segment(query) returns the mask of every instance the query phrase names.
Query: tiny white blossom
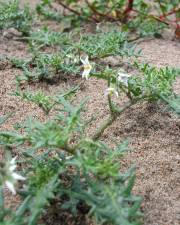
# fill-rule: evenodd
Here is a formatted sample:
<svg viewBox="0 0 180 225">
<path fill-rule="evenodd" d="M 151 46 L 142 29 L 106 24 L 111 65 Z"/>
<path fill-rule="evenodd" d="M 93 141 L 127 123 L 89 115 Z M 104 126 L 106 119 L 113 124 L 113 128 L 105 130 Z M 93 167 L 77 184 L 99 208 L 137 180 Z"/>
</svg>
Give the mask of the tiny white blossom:
<svg viewBox="0 0 180 225">
<path fill-rule="evenodd" d="M 114 88 L 112 87 L 110 87 L 106 89 L 105 95 L 111 95 L 115 94 L 117 98 L 118 97 L 119 97 L 118 91 Z"/>
<path fill-rule="evenodd" d="M 16 192 L 14 185 L 11 181 L 6 180 L 5 183 L 5 184 L 7 187 L 12 193 L 13 194 L 14 194 L 15 196 Z"/>
<path fill-rule="evenodd" d="M 130 75 L 126 73 L 120 72 L 119 71 L 117 80 L 122 83 L 126 86 L 128 86 L 128 80 L 130 77 Z"/>
<path fill-rule="evenodd" d="M 13 171 L 12 176 L 15 180 L 24 180 L 26 179 L 22 176 L 14 172 Z"/>
<path fill-rule="evenodd" d="M 89 75 L 92 69 L 92 65 L 90 64 L 88 56 L 87 55 L 85 59 L 80 58 L 81 62 L 82 62 L 84 71 L 83 70 L 82 77 L 83 78 L 88 79 L 89 77 Z"/>
<path fill-rule="evenodd" d="M 6 174 L 4 182 L 8 189 L 14 194 L 16 194 L 16 192 L 14 184 L 15 184 L 17 180 L 25 180 L 25 178 L 24 177 L 20 175 L 13 171 L 16 169 L 17 165 L 16 164 L 16 157 L 13 157 L 11 161 L 7 163 L 6 168 Z"/>
<path fill-rule="evenodd" d="M 74 156 L 66 156 L 65 159 L 68 160 L 72 159 Z"/>
</svg>

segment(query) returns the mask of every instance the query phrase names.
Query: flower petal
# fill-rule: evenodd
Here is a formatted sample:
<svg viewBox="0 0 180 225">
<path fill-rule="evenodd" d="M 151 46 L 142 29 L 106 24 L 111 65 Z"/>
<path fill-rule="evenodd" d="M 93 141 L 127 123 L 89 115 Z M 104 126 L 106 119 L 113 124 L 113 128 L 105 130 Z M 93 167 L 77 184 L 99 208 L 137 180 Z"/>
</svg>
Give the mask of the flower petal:
<svg viewBox="0 0 180 225">
<path fill-rule="evenodd" d="M 12 158 L 10 162 L 11 165 L 15 165 L 15 162 L 17 158 L 17 156 L 13 158 Z"/>
<path fill-rule="evenodd" d="M 119 97 L 119 95 L 118 91 L 113 92 L 115 93 L 116 97 Z"/>
<path fill-rule="evenodd" d="M 80 57 L 80 60 L 84 66 L 86 64 L 85 60 Z"/>
<path fill-rule="evenodd" d="M 110 87 L 108 88 L 107 88 L 105 93 L 106 97 L 108 95 L 113 95 L 114 94 L 118 97 L 119 97 L 119 93 L 118 92 L 115 88 L 111 87 Z"/>
<path fill-rule="evenodd" d="M 13 183 L 9 181 L 5 181 L 5 183 L 8 189 L 15 195 L 16 193 L 16 191 Z"/>
<path fill-rule="evenodd" d="M 92 69 L 92 67 L 90 63 L 89 64 L 89 59 L 87 58 L 89 58 L 87 55 L 85 59 L 82 59 L 80 56 L 80 59 L 83 64 L 84 72 L 83 70 L 82 77 L 88 79 L 90 73 Z"/>
<path fill-rule="evenodd" d="M 88 79 L 89 75 L 91 70 L 90 69 L 88 70 L 84 70 L 82 74 L 82 77 Z"/>
<path fill-rule="evenodd" d="M 89 64 L 87 65 L 91 64 L 89 62 L 89 57 L 87 55 L 86 58 L 84 60 L 85 64 Z"/>
<path fill-rule="evenodd" d="M 12 172 L 16 169 L 17 166 L 14 164 L 15 165 L 11 165 L 9 168 L 9 171 Z"/>
<path fill-rule="evenodd" d="M 126 86 L 128 86 L 128 80 L 130 76 L 131 75 L 124 73 L 120 72 L 119 71 L 117 80 L 122 83 Z"/>
<path fill-rule="evenodd" d="M 12 177 L 16 180 L 25 180 L 27 179 L 22 176 L 14 172 L 13 174 L 12 172 Z"/>
</svg>

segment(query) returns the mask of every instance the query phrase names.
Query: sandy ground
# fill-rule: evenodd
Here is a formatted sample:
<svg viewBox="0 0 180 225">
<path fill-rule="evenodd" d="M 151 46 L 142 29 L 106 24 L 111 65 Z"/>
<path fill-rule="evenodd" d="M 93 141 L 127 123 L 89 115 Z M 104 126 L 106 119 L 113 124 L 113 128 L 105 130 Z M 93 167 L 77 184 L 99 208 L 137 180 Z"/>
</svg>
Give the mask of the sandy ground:
<svg viewBox="0 0 180 225">
<path fill-rule="evenodd" d="M 132 164 L 136 164 L 137 170 L 136 175 L 137 177 L 134 189 L 134 193 L 141 195 L 143 199 L 142 208 L 144 215 L 144 225 L 178 225 L 180 220 L 180 132 L 180 120 L 172 113 L 167 110 L 166 106 L 146 103 L 132 107 L 108 128 L 101 139 L 111 144 L 129 138 L 130 146 L 133 150 L 125 158 L 122 163 L 123 167 L 127 167 Z M 15 77 L 22 72 L 11 68 L 7 65 L 0 65 L 0 116 L 14 111 L 13 117 L 8 120 L 2 129 L 12 129 L 12 125 L 25 120 L 29 115 L 42 121 L 46 119 L 41 109 L 32 103 L 23 101 L 19 98 L 12 95 L 15 90 Z M 180 43 L 173 41 L 166 36 L 164 39 L 152 39 L 140 43 L 139 46 L 143 51 L 143 56 L 141 60 L 159 66 L 171 66 L 180 67 Z M 85 96 L 89 96 L 90 99 L 87 105 L 86 118 L 90 118 L 95 113 L 97 117 L 96 121 L 91 127 L 89 131 L 91 134 L 95 128 L 108 114 L 107 106 L 104 91 L 106 87 L 103 81 L 97 82 L 94 78 L 87 81 L 84 89 L 77 93 L 77 102 L 81 101 Z M 0 55 L 8 55 L 20 57 L 28 55 L 27 46 L 23 43 L 4 39 L 1 35 L 0 40 Z M 27 84 L 26 89 L 35 90 L 41 89 L 50 95 L 54 95 L 59 92 L 72 86 L 81 80 L 72 81 L 70 78 L 68 82 L 60 81 L 56 84 L 52 85 L 45 83 L 38 83 L 32 86 Z M 175 91 L 180 95 L 180 79 L 178 79 L 175 85 Z M 11 198 L 10 204 L 15 205 L 17 200 Z M 32 4 L 40 1 L 31 1 Z"/>
</svg>

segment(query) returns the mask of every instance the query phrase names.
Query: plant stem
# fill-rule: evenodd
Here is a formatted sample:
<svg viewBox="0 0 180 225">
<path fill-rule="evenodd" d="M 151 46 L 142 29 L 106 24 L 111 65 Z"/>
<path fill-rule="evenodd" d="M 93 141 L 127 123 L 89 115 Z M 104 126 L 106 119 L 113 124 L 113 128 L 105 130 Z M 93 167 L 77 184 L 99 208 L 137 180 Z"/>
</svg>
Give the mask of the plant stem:
<svg viewBox="0 0 180 225">
<path fill-rule="evenodd" d="M 126 8 L 123 13 L 125 15 L 127 15 L 131 10 L 132 12 L 134 0 L 128 0 L 128 4 Z"/>
<path fill-rule="evenodd" d="M 113 116 L 115 112 L 114 108 L 111 97 L 111 94 L 108 94 L 108 103 L 111 115 L 112 116 Z M 108 78 L 108 88 L 110 88 L 110 84 L 111 84 L 110 78 Z"/>
<path fill-rule="evenodd" d="M 135 9 L 132 9 L 132 11 L 145 16 L 147 18 L 152 18 L 158 21 L 167 25 L 168 25 L 170 24 L 166 21 L 165 21 L 159 17 L 155 15 L 151 14 L 146 14 L 143 12 L 139 11 Z"/>
<path fill-rule="evenodd" d="M 129 14 L 133 9 L 134 0 L 128 0 L 128 4 L 126 8 L 123 13 L 122 23 L 123 21 L 123 23 L 127 22 L 127 18 Z"/>
<path fill-rule="evenodd" d="M 106 128 L 110 126 L 124 111 L 133 105 L 136 104 L 138 100 L 133 100 L 135 101 L 130 101 L 125 104 L 123 108 L 119 109 L 116 109 L 116 113 L 115 110 L 112 116 L 112 113 L 107 120 L 103 122 L 100 126 L 96 131 L 92 137 L 93 140 L 95 141 L 99 139 L 102 135 Z"/>
<path fill-rule="evenodd" d="M 0 221 L 3 222 L 4 220 L 4 199 L 3 190 L 3 186 L 0 186 Z"/>
<path fill-rule="evenodd" d="M 108 93 L 108 102 L 111 115 L 113 116 L 115 112 L 111 98 L 111 97 Z"/>
<path fill-rule="evenodd" d="M 94 13 L 100 16 L 101 17 L 107 18 L 108 19 L 112 21 L 117 21 L 117 19 L 107 14 L 104 14 L 98 11 L 97 10 L 92 4 L 90 4 L 88 0 L 85 0 L 86 3 L 93 13 Z"/>
<path fill-rule="evenodd" d="M 65 4 L 60 0 L 58 2 L 61 6 L 69 11 L 70 11 L 79 16 L 81 16 L 81 13 L 71 8 Z"/>
<path fill-rule="evenodd" d="M 80 12 L 77 11 L 65 4 L 60 0 L 56 1 L 64 8 L 73 13 L 79 16 L 80 18 L 82 16 Z M 99 20 L 98 20 L 94 17 L 92 15 L 91 19 L 96 22 L 99 22 Z"/>
<path fill-rule="evenodd" d="M 111 116 L 113 115 L 109 116 L 109 117 L 106 121 L 101 124 L 101 125 L 96 131 L 92 137 L 93 140 L 95 141 L 100 138 L 100 137 L 108 126 L 109 126 L 114 122 L 117 117 L 115 116 Z"/>
</svg>

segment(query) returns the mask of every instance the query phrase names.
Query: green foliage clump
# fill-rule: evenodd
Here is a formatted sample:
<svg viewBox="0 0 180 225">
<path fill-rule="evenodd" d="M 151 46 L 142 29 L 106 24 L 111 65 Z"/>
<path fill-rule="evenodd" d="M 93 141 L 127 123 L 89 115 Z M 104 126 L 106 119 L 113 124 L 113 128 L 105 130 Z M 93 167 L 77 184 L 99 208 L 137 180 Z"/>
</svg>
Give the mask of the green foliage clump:
<svg viewBox="0 0 180 225">
<path fill-rule="evenodd" d="M 38 46 L 38 48 L 41 48 L 45 46 L 53 46 L 57 45 L 62 46 L 67 45 L 70 41 L 68 36 L 71 36 L 65 33 L 59 32 L 55 32 L 51 31 L 46 27 L 40 30 L 31 32 L 31 34 L 29 38 L 28 36 L 29 43 L 30 41 L 30 46 L 34 46 L 32 45 Z"/>
<path fill-rule="evenodd" d="M 23 79 L 28 80 L 35 80 L 52 79 L 57 75 L 62 73 L 71 74 L 80 74 L 81 67 L 81 54 L 86 54 L 93 60 L 104 58 L 110 56 L 114 56 L 129 57 L 133 56 L 137 57 L 140 53 L 136 51 L 135 45 L 127 43 L 127 37 L 125 33 L 119 31 L 109 32 L 103 32 L 101 31 L 96 34 L 82 34 L 78 32 L 74 31 L 68 35 L 65 33 L 52 32 L 47 29 L 43 29 L 36 32 L 32 32 L 28 38 L 32 55 L 32 60 L 10 59 L 11 63 L 18 68 L 21 68 L 24 72 Z M 57 48 L 57 51 L 54 53 L 40 52 L 38 50 L 49 46 Z"/>
<path fill-rule="evenodd" d="M 21 93 L 20 90 L 17 90 L 16 92 L 16 96 L 18 96 L 22 97 L 22 98 L 32 102 L 36 104 L 41 108 L 42 108 L 45 113 L 48 114 L 49 112 L 53 107 L 55 103 L 51 97 L 46 95 L 41 91 L 36 92 L 38 93 L 25 92 Z"/>
<path fill-rule="evenodd" d="M 30 64 L 33 66 L 31 68 L 27 66 L 24 70 L 24 78 L 27 80 L 48 80 L 53 79 L 56 75 L 61 73 L 62 72 L 75 74 L 79 72 L 80 67 L 76 65 L 76 62 L 71 55 L 66 55 L 65 53 L 55 54 L 42 53 L 38 53 L 32 60 Z M 72 57 L 72 61 L 71 59 Z"/>
<path fill-rule="evenodd" d="M 166 28 L 167 28 L 167 25 L 163 23 L 161 23 L 153 18 L 144 19 L 144 17 L 142 16 L 140 16 L 135 19 L 131 21 L 126 25 L 123 26 L 123 29 L 128 30 L 132 30 L 132 31 L 136 29 L 136 33 L 140 36 L 138 37 L 148 37 L 155 36 L 159 37 L 161 35 L 161 31 Z"/>
<path fill-rule="evenodd" d="M 109 32 L 100 32 L 96 34 L 84 35 L 81 36 L 79 43 L 75 44 L 74 47 L 75 48 L 80 51 L 84 52 L 92 58 L 104 58 L 110 56 L 117 56 L 115 55 L 124 56 L 134 56 L 135 54 L 133 46 L 127 43 L 127 37 L 125 33 L 116 31 L 113 31 Z"/>
<path fill-rule="evenodd" d="M 174 96 L 176 97 L 172 97 L 166 98 L 168 97 L 163 97 L 164 101 L 168 104 L 169 108 L 170 108 L 178 115 L 180 115 L 180 96 Z"/>
<path fill-rule="evenodd" d="M 22 190 L 18 190 L 24 200 L 19 208 L 14 215 L 8 214 L 8 222 L 11 224 L 17 221 L 21 224 L 36 224 L 45 207 L 50 204 L 50 200 L 60 198 L 64 199 L 61 205 L 62 209 L 68 209 L 75 215 L 78 211 L 78 205 L 83 203 L 86 207 L 89 215 L 95 218 L 98 223 L 109 223 L 118 225 L 122 223 L 136 224 L 140 224 L 141 215 L 139 209 L 141 199 L 132 195 L 131 193 L 134 182 L 134 169 L 132 168 L 124 173 L 120 173 L 120 165 L 119 161 L 127 148 L 126 142 L 114 149 L 111 149 L 101 142 L 95 142 L 90 138 L 83 136 L 85 124 L 81 118 L 81 113 L 84 103 L 79 106 L 75 107 L 70 104 L 64 99 L 60 97 L 59 102 L 63 107 L 61 111 L 53 120 L 48 121 L 44 124 L 40 122 L 30 121 L 24 125 L 24 134 L 12 135 L 12 132 L 0 132 L 0 139 L 7 137 L 6 141 L 0 144 L 9 147 L 16 145 L 18 146 L 28 142 L 30 147 L 23 150 L 24 160 L 26 166 L 24 170 L 28 179 Z M 5 212 L 2 207 L 2 222 L 5 217 Z M 71 144 L 75 134 L 77 143 Z M 19 136 L 20 138 L 16 139 L 16 143 L 13 139 Z"/>
<path fill-rule="evenodd" d="M 33 20 L 33 17 L 28 7 L 27 6 L 23 9 L 20 9 L 18 0 L 14 0 L 12 1 L 0 1 L 0 29 L 8 28 L 13 27 L 15 28 L 24 34 L 27 35 L 31 29 L 32 24 Z"/>
<path fill-rule="evenodd" d="M 165 28 L 174 24 L 177 28 L 179 25 L 179 0 L 168 1 L 157 1 L 133 0 L 112 0 L 114 1 L 108 0 L 107 1 L 97 0 L 90 1 L 86 0 L 83 5 L 78 1 L 73 1 L 65 0 L 63 1 L 58 1 L 59 4 L 67 10 L 68 10 L 70 15 L 74 15 L 77 19 L 82 20 L 87 20 L 97 22 L 106 21 L 117 22 L 117 21 L 121 22 L 124 28 L 137 33 L 139 37 L 149 36 L 156 35 L 160 35 L 161 31 Z M 176 19 L 174 20 L 171 18 L 172 14 Z"/>
<path fill-rule="evenodd" d="M 50 0 L 41 0 L 41 1 L 38 5 L 37 3 L 36 9 L 37 13 L 42 16 L 46 19 L 50 20 L 54 20 L 59 22 L 63 21 L 61 20 L 64 19 L 62 15 L 54 10 L 53 9 L 51 6 L 52 1 Z"/>
<path fill-rule="evenodd" d="M 173 94 L 172 86 L 175 80 L 175 74 L 176 74 L 175 70 L 167 67 L 158 69 L 156 67 L 150 66 L 147 64 L 142 65 L 136 64 L 136 66 L 141 70 L 139 71 L 143 73 L 143 76 L 132 76 L 132 77 L 129 82 L 129 90 L 136 96 L 143 96 L 143 94 L 145 98 L 149 100 L 157 100 L 161 98 L 163 96 L 172 96 Z"/>
</svg>

